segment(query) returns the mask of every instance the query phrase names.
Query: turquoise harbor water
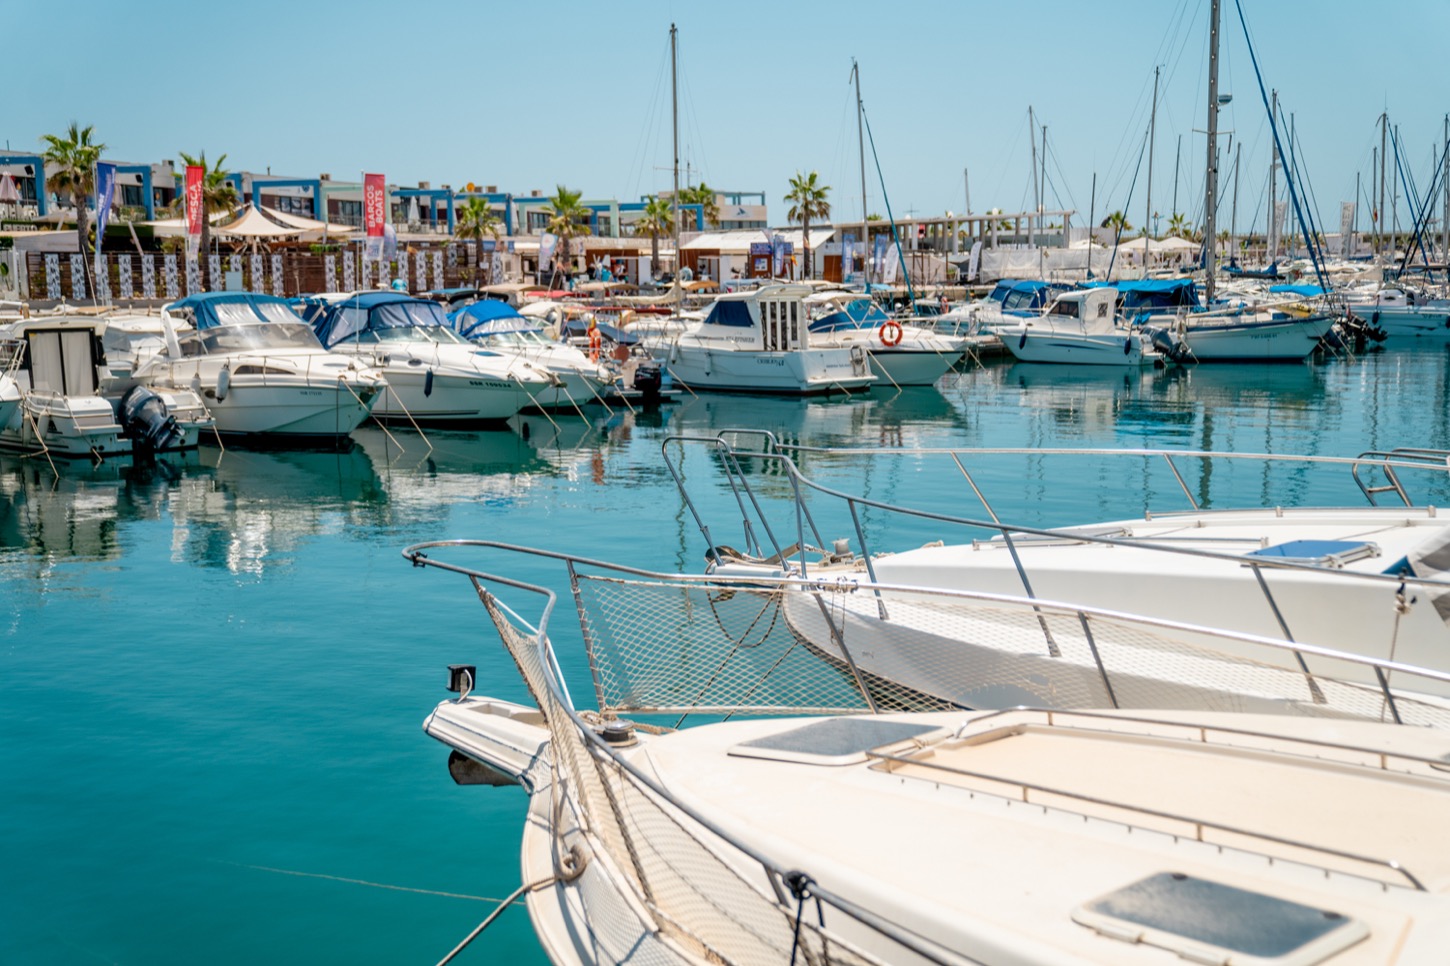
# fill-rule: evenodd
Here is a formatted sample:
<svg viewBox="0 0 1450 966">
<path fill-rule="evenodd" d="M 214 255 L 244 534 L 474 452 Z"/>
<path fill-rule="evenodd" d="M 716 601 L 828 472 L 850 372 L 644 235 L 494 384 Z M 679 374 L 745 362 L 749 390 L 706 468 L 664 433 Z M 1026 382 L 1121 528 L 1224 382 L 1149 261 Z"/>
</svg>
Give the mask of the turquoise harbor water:
<svg viewBox="0 0 1450 966">
<path fill-rule="evenodd" d="M 511 431 L 432 434 L 433 452 L 401 433 L 402 453 L 376 428 L 345 455 L 205 450 L 152 468 L 63 466 L 58 479 L 43 461 L 0 458 L 0 962 L 8 964 L 387 963 L 436 961 L 519 884 L 518 845 L 525 800 L 519 789 L 457 788 L 445 772 L 446 751 L 419 731 L 422 719 L 443 692 L 446 663 L 477 663 L 481 690 L 522 701 L 524 692 L 463 579 L 407 567 L 398 549 L 429 538 L 476 537 L 549 547 L 661 570 L 700 569 L 704 545 L 659 455 L 663 437 L 751 425 L 817 445 L 1166 447 L 1351 456 L 1376 446 L 1450 447 L 1450 353 L 1431 347 L 1300 366 L 1233 366 L 1125 374 L 1000 364 L 948 377 L 938 389 L 813 402 L 704 396 L 649 414 L 523 420 Z M 1073 465 L 1040 456 L 985 465 L 974 476 L 1004 520 L 1061 525 L 1137 513 L 1145 504 L 1182 506 L 1166 473 L 1146 461 Z M 940 461 L 807 458 L 806 470 L 826 484 L 879 499 L 981 515 L 960 475 Z M 1360 502 L 1347 470 L 1233 468 L 1204 475 L 1192 461 L 1194 493 L 1209 506 Z M 525 911 L 510 909 L 459 961 L 476 963 L 541 961 Z M 721 543 L 741 542 L 712 458 L 696 447 L 684 455 L 684 473 Z M 890 532 L 876 516 L 868 522 L 880 546 L 909 546 L 940 533 Z M 558 584 L 557 573 L 522 561 L 512 575 Z M 566 665 L 577 694 L 589 694 L 583 666 Z M 783 478 L 761 471 L 761 492 L 784 493 Z"/>
</svg>

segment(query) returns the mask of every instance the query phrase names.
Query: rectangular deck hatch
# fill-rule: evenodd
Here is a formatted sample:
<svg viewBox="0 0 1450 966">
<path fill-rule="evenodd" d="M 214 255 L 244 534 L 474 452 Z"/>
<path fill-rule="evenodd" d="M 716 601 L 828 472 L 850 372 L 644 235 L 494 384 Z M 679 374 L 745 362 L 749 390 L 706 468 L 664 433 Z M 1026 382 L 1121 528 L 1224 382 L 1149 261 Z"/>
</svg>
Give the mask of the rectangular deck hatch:
<svg viewBox="0 0 1450 966">
<path fill-rule="evenodd" d="M 1109 937 L 1167 949 L 1192 962 L 1245 964 L 1249 966 L 1314 966 L 1370 935 L 1367 925 L 1340 913 L 1178 873 L 1164 871 L 1107 894 L 1073 911 L 1072 919 Z"/>
<path fill-rule="evenodd" d="M 824 719 L 777 733 L 739 743 L 728 749 L 731 755 L 822 765 L 844 765 L 864 761 L 868 751 L 939 730 L 936 726 L 862 718 L 841 717 Z"/>
<path fill-rule="evenodd" d="M 1358 541 L 1322 540 L 1306 540 L 1289 541 L 1255 550 L 1245 555 L 1273 559 L 1281 559 L 1298 563 L 1305 563 L 1334 568 L 1338 568 L 1356 560 L 1380 556 L 1380 548 L 1374 543 Z"/>
</svg>

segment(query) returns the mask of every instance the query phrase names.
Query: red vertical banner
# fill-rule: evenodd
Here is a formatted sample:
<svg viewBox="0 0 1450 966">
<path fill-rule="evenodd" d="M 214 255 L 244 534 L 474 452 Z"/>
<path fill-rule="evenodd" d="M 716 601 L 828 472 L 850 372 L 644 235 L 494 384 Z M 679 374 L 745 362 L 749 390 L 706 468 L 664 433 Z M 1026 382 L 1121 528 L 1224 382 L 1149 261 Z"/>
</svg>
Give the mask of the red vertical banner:
<svg viewBox="0 0 1450 966">
<path fill-rule="evenodd" d="M 199 237 L 202 231 L 203 207 L 204 168 L 196 165 L 188 165 L 185 170 L 185 205 L 187 221 L 187 235 Z"/>
<path fill-rule="evenodd" d="M 367 241 L 365 256 L 372 260 L 377 260 L 382 252 L 387 205 L 385 176 L 381 174 L 364 174 L 364 224 Z"/>
</svg>

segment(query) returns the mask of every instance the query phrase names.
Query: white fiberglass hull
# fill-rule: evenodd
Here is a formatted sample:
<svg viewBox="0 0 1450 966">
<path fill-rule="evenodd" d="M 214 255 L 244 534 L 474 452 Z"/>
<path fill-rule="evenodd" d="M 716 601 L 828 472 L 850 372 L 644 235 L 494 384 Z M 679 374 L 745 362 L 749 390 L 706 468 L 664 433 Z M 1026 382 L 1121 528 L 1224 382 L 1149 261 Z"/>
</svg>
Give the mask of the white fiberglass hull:
<svg viewBox="0 0 1450 966">
<path fill-rule="evenodd" d="M 379 419 L 436 423 L 498 422 L 506 420 L 532 403 L 531 391 L 542 388 L 538 383 L 530 385 L 495 376 L 435 371 L 423 366 L 389 366 L 384 369 L 387 385 L 372 408 L 372 415 Z"/>
<path fill-rule="evenodd" d="M 307 439 L 345 436 L 367 419 L 380 387 L 376 385 L 358 387 L 337 383 L 280 383 L 276 380 L 252 380 L 247 377 L 233 377 L 225 397 L 218 399 L 215 388 L 202 393 L 216 421 L 217 431 L 223 435 Z"/>
<path fill-rule="evenodd" d="M 1109 366 L 1134 366 L 1151 365 L 1161 360 L 1157 352 L 1144 352 L 1143 339 L 1136 333 L 1119 333 L 1095 335 L 1034 329 L 1016 331 L 1009 329 L 998 334 L 1004 345 L 1017 360 L 1025 362 Z"/>
<path fill-rule="evenodd" d="M 29 393 L 17 406 L 7 406 L 9 417 L 0 428 L 0 448 L 23 452 L 43 451 L 66 458 L 99 458 L 131 454 L 132 442 L 125 437 L 110 403 L 101 396 L 68 397 L 53 393 Z"/>
<path fill-rule="evenodd" d="M 1151 519 L 1110 522 L 1079 529 L 1084 534 L 1233 555 L 1228 559 L 1074 541 L 1069 530 L 1061 541 L 1018 536 L 1013 543 L 1033 596 L 1279 639 L 1287 639 L 1369 657 L 1450 672 L 1450 630 L 1425 592 L 1405 608 L 1399 607 L 1397 580 L 1375 579 L 1398 566 L 1414 550 L 1446 536 L 1447 524 L 1425 508 L 1231 511 L 1156 515 Z M 926 547 L 875 559 L 876 579 L 884 583 L 1026 596 L 1028 592 L 1007 544 L 999 539 L 964 545 Z M 1378 553 L 1347 564 L 1307 570 L 1265 567 L 1261 571 L 1272 596 L 1272 603 L 1246 561 L 1273 558 L 1243 556 L 1262 548 L 1325 540 L 1373 545 Z"/>
<path fill-rule="evenodd" d="M 1350 305 L 1350 312 L 1354 317 L 1383 330 L 1387 339 L 1409 339 L 1424 338 L 1450 341 L 1450 305 L 1437 305 L 1384 308 Z"/>
<path fill-rule="evenodd" d="M 677 341 L 653 349 L 656 358 L 668 367 L 676 381 L 696 389 L 753 393 L 802 395 L 865 390 L 876 381 L 863 352 L 856 354 L 845 348 L 772 351 L 734 348 L 722 343 L 707 344 L 683 337 Z"/>
<path fill-rule="evenodd" d="M 1303 359 L 1309 355 L 1333 326 L 1334 320 L 1327 316 L 1310 316 L 1302 318 L 1284 318 L 1269 320 L 1234 321 L 1191 323 L 1187 325 L 1181 339 L 1191 353 L 1191 361 L 1266 361 Z"/>
</svg>

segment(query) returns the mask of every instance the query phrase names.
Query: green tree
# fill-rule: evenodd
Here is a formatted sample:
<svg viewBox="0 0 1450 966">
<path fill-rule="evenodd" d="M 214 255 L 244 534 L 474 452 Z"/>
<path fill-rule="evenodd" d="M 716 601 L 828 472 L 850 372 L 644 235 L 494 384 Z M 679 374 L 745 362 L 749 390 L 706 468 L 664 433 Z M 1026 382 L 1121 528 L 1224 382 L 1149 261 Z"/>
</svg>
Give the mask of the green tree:
<svg viewBox="0 0 1450 966">
<path fill-rule="evenodd" d="M 41 139 L 47 144 L 42 156 L 46 167 L 54 170 L 44 180 L 47 189 L 58 194 L 69 193 L 75 206 L 79 247 L 82 254 L 88 253 L 87 199 L 95 189 L 95 166 L 107 146 L 92 140 L 93 126 L 81 127 L 73 120 L 64 136 L 44 135 Z"/>
<path fill-rule="evenodd" d="M 674 227 L 672 205 L 667 201 L 654 194 L 646 199 L 641 219 L 634 221 L 634 232 L 647 235 L 651 238 L 651 275 L 656 278 L 659 276 L 659 240 L 661 236 L 672 233 Z"/>
<path fill-rule="evenodd" d="M 1124 232 L 1131 230 L 1133 228 L 1122 211 L 1115 211 L 1101 222 L 1100 227 L 1112 229 Z"/>
<path fill-rule="evenodd" d="M 690 225 L 697 230 L 702 230 L 706 227 L 718 225 L 719 219 L 719 209 L 716 192 L 703 181 L 696 187 L 687 187 L 680 190 L 680 205 L 701 205 L 704 216 L 704 225 L 693 225 L 695 213 L 689 212 Z"/>
<path fill-rule="evenodd" d="M 497 241 L 501 236 L 503 229 L 503 223 L 499 216 L 495 213 L 486 199 L 477 197 L 469 197 L 455 211 L 455 237 L 480 242 L 487 236 Z M 476 264 L 469 270 L 476 271 Z"/>
<path fill-rule="evenodd" d="M 1189 228 L 1185 214 L 1175 212 L 1170 216 L 1167 235 L 1171 237 L 1185 238 L 1189 232 Z"/>
<path fill-rule="evenodd" d="M 545 230 L 559 237 L 561 244 L 561 261 L 572 269 L 572 247 L 571 242 L 573 238 L 589 234 L 588 221 L 590 210 L 581 203 L 582 192 L 572 191 L 561 185 L 557 185 L 555 194 L 543 208 L 544 213 L 550 217 Z"/>
<path fill-rule="evenodd" d="M 809 278 L 812 274 L 811 253 L 809 239 L 809 228 L 812 220 L 823 221 L 830 217 L 830 205 L 827 197 L 830 187 L 820 183 L 817 172 L 813 171 L 807 176 L 798 171 L 790 180 L 790 190 L 785 196 L 785 201 L 791 204 L 788 214 L 788 221 L 801 223 L 803 229 L 804 277 Z"/>
<path fill-rule="evenodd" d="M 233 211 L 240 204 L 237 190 L 227 179 L 230 173 L 222 166 L 226 159 L 225 153 L 209 166 L 204 151 L 197 157 L 193 157 L 184 152 L 178 152 L 187 166 L 198 166 L 203 169 L 202 188 L 202 214 L 200 226 L 200 269 L 203 292 L 211 289 L 209 254 L 211 236 L 210 229 L 210 214 Z"/>
</svg>

